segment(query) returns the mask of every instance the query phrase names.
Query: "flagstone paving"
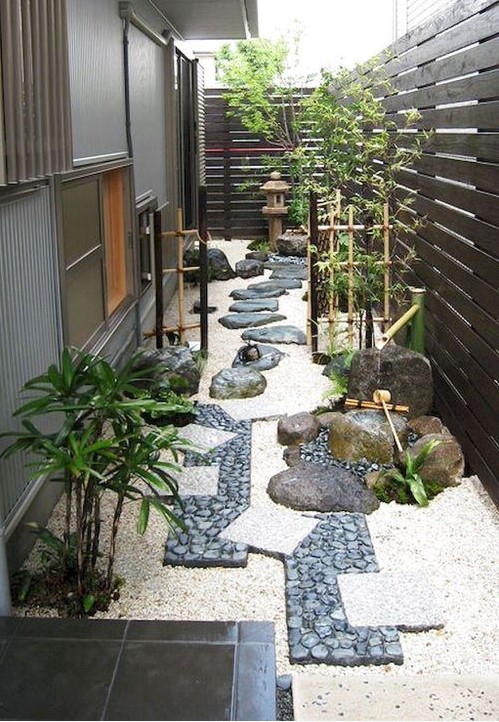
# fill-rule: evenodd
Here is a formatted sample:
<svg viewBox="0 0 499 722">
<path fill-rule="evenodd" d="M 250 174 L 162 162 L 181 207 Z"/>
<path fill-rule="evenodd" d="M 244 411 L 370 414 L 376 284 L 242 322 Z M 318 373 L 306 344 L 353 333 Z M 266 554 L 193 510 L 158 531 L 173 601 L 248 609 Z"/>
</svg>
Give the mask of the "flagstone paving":
<svg viewBox="0 0 499 722">
<path fill-rule="evenodd" d="M 406 573 L 378 573 L 351 575 L 338 575 L 339 586 L 347 618 L 352 626 L 392 625 L 403 631 L 418 631 L 443 627 L 444 621 L 432 587 L 422 574 Z"/>
</svg>

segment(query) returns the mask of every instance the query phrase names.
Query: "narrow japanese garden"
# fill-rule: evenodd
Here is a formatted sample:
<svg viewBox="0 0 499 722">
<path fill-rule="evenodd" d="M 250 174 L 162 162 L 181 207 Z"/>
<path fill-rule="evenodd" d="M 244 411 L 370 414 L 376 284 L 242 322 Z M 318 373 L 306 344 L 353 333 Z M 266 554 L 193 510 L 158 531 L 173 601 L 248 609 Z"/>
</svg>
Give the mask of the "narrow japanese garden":
<svg viewBox="0 0 499 722">
<path fill-rule="evenodd" d="M 494 561 L 499 540 L 498 513 L 477 476 L 470 474 L 461 444 L 435 412 L 433 368 L 425 354 L 425 290 L 411 285 L 415 253 L 398 239 L 399 232 L 417 222 L 397 181 L 398 171 L 421 154 L 429 133 L 410 133 L 418 112 L 408 111 L 397 125 L 387 120 L 374 94 L 361 81 L 367 70 L 352 75 L 324 73 L 316 91 L 297 93 L 297 83 L 284 87 L 287 112 L 264 94 L 255 99 L 263 71 L 270 86 L 285 66 L 286 49 L 261 42 L 223 50 L 219 57 L 231 110 L 253 131 L 287 149 L 262 161 L 261 214 L 270 221 L 268 239 L 196 239 L 186 247 L 179 275 L 182 292 L 164 312 L 161 349 L 150 338 L 128 364 L 116 371 L 103 359 L 67 348 L 59 364 L 25 386 L 28 397 L 18 413 L 25 425 L 4 454 L 30 451 L 36 470 L 62 481 L 62 496 L 46 528 L 36 527 L 37 546 L 13 582 L 16 615 L 178 620 L 261 620 L 275 623 L 278 680 L 283 690 L 302 675 L 337 677 L 366 674 L 434 674 L 493 675 L 496 671 L 498 601 L 494 583 Z M 206 242 L 207 305 L 200 295 L 200 247 Z M 206 313 L 208 349 L 199 347 L 199 313 Z M 479 711 L 485 715 L 494 707 L 487 687 Z M 47 415 L 62 421 L 56 429 L 38 423 Z M 241 63 L 250 82 L 241 92 Z"/>
</svg>

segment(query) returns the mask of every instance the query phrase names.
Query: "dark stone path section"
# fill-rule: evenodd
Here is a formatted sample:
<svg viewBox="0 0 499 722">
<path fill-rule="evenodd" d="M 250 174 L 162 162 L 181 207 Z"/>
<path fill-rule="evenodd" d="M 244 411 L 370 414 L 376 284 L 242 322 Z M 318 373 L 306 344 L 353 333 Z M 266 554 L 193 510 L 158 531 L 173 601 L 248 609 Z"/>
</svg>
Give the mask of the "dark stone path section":
<svg viewBox="0 0 499 722">
<path fill-rule="evenodd" d="M 270 275 L 270 280 L 279 279 L 288 279 L 307 280 L 307 270 L 306 266 L 294 264 L 276 264 L 276 267 Z"/>
<path fill-rule="evenodd" d="M 236 313 L 224 315 L 218 319 L 220 324 L 229 329 L 239 329 L 251 327 L 257 327 L 266 325 L 270 323 L 287 320 L 283 314 L 273 313 L 245 312 L 236 312 Z"/>
<path fill-rule="evenodd" d="M 193 567 L 208 567 L 212 566 L 235 567 L 247 566 L 248 545 L 218 539 L 218 535 L 249 506 L 250 490 L 251 421 L 235 421 L 217 405 L 197 405 L 196 410 L 197 416 L 196 423 L 209 427 L 219 429 L 237 434 L 235 438 L 204 454 L 200 454 L 190 451 L 185 454 L 184 466 L 201 466 L 220 465 L 220 471 L 217 496 L 194 496 L 184 497 L 184 509 L 175 504 L 175 513 L 182 518 L 188 529 L 188 534 L 182 533 L 178 538 L 172 537 L 167 540 L 164 563 L 170 565 Z"/>
<path fill-rule="evenodd" d="M 365 518 L 362 514 L 339 513 L 327 515 L 303 541 L 296 549 L 293 555 L 285 558 L 288 637 L 291 662 L 300 664 L 319 663 L 353 666 L 373 664 L 402 663 L 403 657 L 397 629 L 389 627 L 351 627 L 347 621 L 338 586 L 337 575 L 341 573 L 379 572 Z"/>
<path fill-rule="evenodd" d="M 276 720 L 276 680 L 273 624 L 266 622 L 207 622 L 16 618 L 0 618 L 0 719 L 105 720 Z M 147 674 L 137 674 L 137 669 L 147 670 Z"/>
</svg>

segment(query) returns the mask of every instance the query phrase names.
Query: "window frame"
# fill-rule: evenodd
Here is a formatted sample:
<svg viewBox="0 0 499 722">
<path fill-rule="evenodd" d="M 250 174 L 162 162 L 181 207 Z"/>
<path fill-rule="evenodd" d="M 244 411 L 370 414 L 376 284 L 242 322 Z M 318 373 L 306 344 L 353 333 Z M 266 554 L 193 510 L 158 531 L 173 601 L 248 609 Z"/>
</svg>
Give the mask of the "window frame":
<svg viewBox="0 0 499 722">
<path fill-rule="evenodd" d="M 79 168 L 68 172 L 54 175 L 52 179 L 52 188 L 55 211 L 58 254 L 61 307 L 61 323 L 64 345 L 72 345 L 70 336 L 68 303 L 67 272 L 65 257 L 65 245 L 63 219 L 63 190 L 72 185 L 77 185 L 92 179 L 97 179 L 99 198 L 99 224 L 101 243 L 101 260 L 103 320 L 86 341 L 80 345 L 82 349 L 89 350 L 96 346 L 101 340 L 114 331 L 138 300 L 137 272 L 133 188 L 133 162 L 128 159 Z M 124 174 L 124 188 L 123 219 L 125 231 L 125 253 L 127 292 L 125 297 L 112 313 L 108 313 L 107 261 L 104 209 L 104 177 L 108 172 L 122 170 Z"/>
</svg>

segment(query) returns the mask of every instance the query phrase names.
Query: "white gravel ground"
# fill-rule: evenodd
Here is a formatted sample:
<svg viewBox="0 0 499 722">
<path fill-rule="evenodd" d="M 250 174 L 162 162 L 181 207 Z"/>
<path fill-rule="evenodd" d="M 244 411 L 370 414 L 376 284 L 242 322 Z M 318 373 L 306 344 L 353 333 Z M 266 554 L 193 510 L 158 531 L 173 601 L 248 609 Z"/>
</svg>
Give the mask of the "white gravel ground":
<svg viewBox="0 0 499 722">
<path fill-rule="evenodd" d="M 499 608 L 497 562 L 499 543 L 499 527 L 497 511 L 476 477 L 463 480 L 460 486 L 445 491 L 424 508 L 386 504 L 367 518 L 381 571 L 423 572 L 435 588 L 446 622 L 442 630 L 401 634 L 405 660 L 403 666 L 388 665 L 382 669 L 390 674 L 426 674 L 430 673 L 495 674 L 499 673 Z M 192 569 L 164 567 L 162 561 L 166 533 L 163 521 L 152 514 L 147 533 L 141 538 L 135 534 L 135 510 L 130 507 L 125 512 L 119 537 L 116 572 L 127 579 L 120 597 L 102 617 L 112 618 L 208 620 L 269 620 L 276 624 L 277 674 L 331 675 L 380 674 L 380 667 L 345 668 L 322 665 L 290 666 L 287 655 L 283 564 L 276 559 L 252 554 L 246 569 Z M 257 418 L 315 408 L 327 386 L 320 367 L 312 364 L 306 347 L 288 349 L 289 355 L 276 369 L 266 372 L 269 388 L 251 410 Z M 266 486 L 271 476 L 285 467 L 277 440 L 275 419 L 253 423 L 252 482 L 252 502 L 261 505 L 272 504 L 266 495 Z M 198 399 L 209 403 L 208 388 L 212 373 L 230 365 L 238 344 L 233 341 L 238 332 L 225 329 L 210 316 L 210 355 Z M 229 303 L 228 291 L 247 283 L 240 279 L 210 284 L 210 302 L 226 313 Z M 304 326 L 304 305 L 301 301 L 302 290 L 281 298 L 281 308 L 291 323 Z M 229 251 L 232 264 L 244 255 L 244 243 L 234 243 L 227 249 L 227 244 L 216 244 Z M 226 401 L 225 408 L 231 413 L 230 403 Z"/>
</svg>

